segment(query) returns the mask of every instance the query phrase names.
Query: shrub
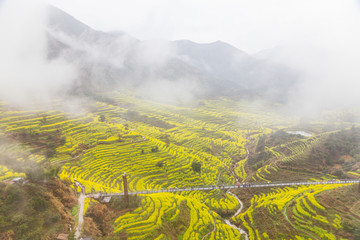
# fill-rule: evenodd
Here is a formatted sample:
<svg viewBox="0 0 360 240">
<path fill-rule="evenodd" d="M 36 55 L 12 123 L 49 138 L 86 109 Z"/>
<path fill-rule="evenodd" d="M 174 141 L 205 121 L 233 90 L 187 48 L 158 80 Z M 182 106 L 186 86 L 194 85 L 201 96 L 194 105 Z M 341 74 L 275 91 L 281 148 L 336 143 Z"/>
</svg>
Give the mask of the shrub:
<svg viewBox="0 0 360 240">
<path fill-rule="evenodd" d="M 105 120 L 106 120 L 104 115 L 100 115 L 99 120 L 101 122 L 105 122 Z"/>
<path fill-rule="evenodd" d="M 157 167 L 163 167 L 164 163 L 163 161 L 158 161 L 156 164 Z"/>
<path fill-rule="evenodd" d="M 191 168 L 192 166 L 193 171 L 200 173 L 201 171 L 201 163 L 197 162 L 193 161 L 195 162 L 192 162 Z"/>
</svg>

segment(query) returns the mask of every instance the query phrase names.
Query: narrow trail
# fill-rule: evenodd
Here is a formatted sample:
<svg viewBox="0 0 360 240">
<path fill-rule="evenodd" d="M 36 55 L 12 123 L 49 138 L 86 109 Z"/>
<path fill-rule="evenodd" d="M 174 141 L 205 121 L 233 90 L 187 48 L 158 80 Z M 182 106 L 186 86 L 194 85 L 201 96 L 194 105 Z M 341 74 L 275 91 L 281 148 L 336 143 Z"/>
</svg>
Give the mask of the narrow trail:
<svg viewBox="0 0 360 240">
<path fill-rule="evenodd" d="M 221 170 L 223 171 L 219 171 L 217 178 L 216 186 L 217 185 L 218 185 L 221 173 L 225 170 Z"/>
<path fill-rule="evenodd" d="M 246 149 L 247 154 L 245 159 L 248 159 L 249 155 L 249 151 L 247 146 Z"/>
<path fill-rule="evenodd" d="M 86 195 L 81 192 L 81 193 L 78 200 L 79 204 L 78 222 L 76 229 L 75 235 L 75 239 L 80 239 L 81 232 L 84 218 L 83 219 L 84 204 L 86 196 Z"/>
<path fill-rule="evenodd" d="M 235 214 L 228 219 L 225 220 L 225 223 L 229 226 L 237 230 L 240 234 L 240 235 L 244 235 L 245 239 L 245 240 L 249 240 L 248 235 L 246 231 L 239 227 L 238 227 L 230 222 L 230 220 L 238 215 L 239 215 L 243 208 L 243 202 L 234 194 L 228 190 L 227 193 L 228 193 L 234 197 L 236 198 L 240 205 L 239 209 L 235 212 Z M 238 182 L 239 182 L 235 173 L 233 169 L 232 173 L 237 183 Z M 249 156 L 249 151 L 247 147 L 246 148 L 246 153 L 247 151 L 246 157 L 245 159 L 247 160 Z M 237 164 L 236 164 L 234 169 L 235 169 Z"/>
<path fill-rule="evenodd" d="M 203 236 L 202 240 L 203 240 L 210 234 L 216 231 L 216 225 L 214 217 L 212 216 L 213 225 L 214 227 L 212 231 Z"/>
<path fill-rule="evenodd" d="M 245 239 L 245 240 L 249 240 L 247 232 L 241 228 L 238 227 L 231 223 L 230 221 L 232 218 L 237 216 L 242 211 L 243 205 L 242 201 L 234 194 L 230 192 L 228 192 L 228 193 L 236 198 L 240 205 L 239 209 L 237 210 L 235 214 L 228 219 L 225 220 L 225 223 L 231 227 L 232 227 L 238 231 L 242 235 L 244 235 Z"/>
</svg>

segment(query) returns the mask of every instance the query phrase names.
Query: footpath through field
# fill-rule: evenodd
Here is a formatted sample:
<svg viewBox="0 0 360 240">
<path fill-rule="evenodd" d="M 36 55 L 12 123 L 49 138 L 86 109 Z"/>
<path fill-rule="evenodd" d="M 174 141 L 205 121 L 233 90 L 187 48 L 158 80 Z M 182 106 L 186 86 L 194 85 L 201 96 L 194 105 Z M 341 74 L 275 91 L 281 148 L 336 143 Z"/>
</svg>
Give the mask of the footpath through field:
<svg viewBox="0 0 360 240">
<path fill-rule="evenodd" d="M 86 196 L 81 192 L 80 196 L 78 200 L 79 204 L 78 221 L 75 233 L 75 239 L 79 239 L 81 234 L 82 227 L 84 218 L 83 217 L 84 207 L 84 203 Z"/>
<path fill-rule="evenodd" d="M 327 181 L 309 182 L 305 181 L 295 182 L 283 182 L 261 183 L 243 183 L 236 185 L 224 185 L 218 186 L 214 185 L 206 186 L 191 187 L 177 188 L 172 188 L 160 190 L 152 190 L 140 191 L 128 192 L 129 195 L 145 194 L 149 194 L 165 192 L 171 192 L 194 191 L 205 191 L 217 189 L 225 189 L 225 190 L 241 188 L 249 188 L 272 187 L 294 186 L 303 185 L 312 185 L 335 184 L 351 184 L 360 183 L 360 179 L 353 179 L 351 180 L 333 180 Z M 98 193 L 88 194 L 87 197 L 92 197 L 97 198 L 101 195 L 102 196 L 113 196 L 124 195 L 124 192 L 118 193 L 102 193 Z"/>
</svg>

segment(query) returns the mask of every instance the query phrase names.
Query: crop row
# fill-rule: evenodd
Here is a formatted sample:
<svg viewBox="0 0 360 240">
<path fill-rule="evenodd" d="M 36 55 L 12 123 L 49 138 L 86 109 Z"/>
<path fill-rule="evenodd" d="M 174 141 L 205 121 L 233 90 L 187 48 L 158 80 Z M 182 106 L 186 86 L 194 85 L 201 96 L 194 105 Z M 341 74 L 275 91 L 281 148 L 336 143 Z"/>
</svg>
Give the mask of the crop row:
<svg viewBox="0 0 360 240">
<path fill-rule="evenodd" d="M 129 239 L 160 239 L 165 235 L 172 234 L 167 231 L 167 227 L 170 223 L 175 226 L 173 234 L 182 239 L 201 239 L 206 236 L 206 239 L 231 239 L 240 238 L 239 233 L 222 222 L 220 216 L 213 212 L 204 204 L 195 198 L 187 197 L 166 193 L 158 193 L 144 198 L 142 201 L 142 206 L 138 208 L 131 213 L 127 213 L 119 217 L 115 222 L 115 233 L 125 231 Z M 183 218 L 189 219 L 189 226 L 184 225 Z"/>
<path fill-rule="evenodd" d="M 276 162 L 279 161 L 287 162 L 292 161 L 300 161 L 306 159 L 308 155 L 311 148 L 318 144 L 321 139 L 322 135 L 318 135 L 305 139 L 303 139 L 284 144 L 271 148 L 266 146 L 265 150 L 271 153 L 276 159 L 275 163 L 268 164 L 258 169 L 255 174 L 252 178 L 255 181 L 261 180 L 262 181 L 268 182 L 268 176 L 271 175 L 271 171 L 273 170 L 277 173 L 277 167 Z"/>
<path fill-rule="evenodd" d="M 258 239 L 255 229 L 251 226 L 255 225 L 258 226 L 257 230 L 261 232 L 261 225 L 264 223 L 258 222 L 259 217 L 256 214 L 265 210 L 269 216 L 274 216 L 273 219 L 279 219 L 281 214 L 282 216 L 290 221 L 292 226 L 304 232 L 310 232 L 311 236 L 315 235 L 319 237 L 319 239 L 337 239 L 331 231 L 341 228 L 341 220 L 340 216 L 336 215 L 330 220 L 326 215 L 326 208 L 318 203 L 316 199 L 316 195 L 322 192 L 342 187 L 344 185 L 317 185 L 294 187 L 287 187 L 282 189 L 278 189 L 267 194 L 256 195 L 252 198 L 250 207 L 244 212 L 238 215 L 234 220 L 242 224 L 247 230 L 249 234 L 249 239 Z M 268 228 L 272 224 L 276 227 L 276 222 L 266 222 Z M 276 238 L 276 236 L 272 236 L 272 238 Z"/>
<path fill-rule="evenodd" d="M 24 177 L 25 175 L 26 174 L 22 173 L 15 172 L 10 169 L 9 169 L 5 166 L 0 165 L 0 181 L 7 180 L 5 179 L 10 179 L 18 177 Z"/>
<path fill-rule="evenodd" d="M 52 111 L 46 112 L 2 112 L 0 128 L 11 133 L 21 131 L 55 133 L 59 131 L 65 139 L 64 144 L 56 148 L 56 152 L 50 161 L 66 161 L 59 175 L 72 181 L 76 179 L 86 187 L 86 192 L 122 192 L 122 173 L 127 172 L 129 189 L 133 191 L 137 190 L 154 189 L 217 184 L 219 178 L 222 183 L 234 183 L 235 179 L 229 173 L 228 168 L 237 160 L 245 157 L 245 145 L 249 136 L 256 137 L 256 133 L 269 132 L 271 119 L 276 118 L 276 124 L 286 124 L 279 117 L 245 104 L 236 104 L 231 100 L 222 99 L 205 101 L 194 107 L 165 105 L 113 93 L 111 104 L 97 102 L 89 107 L 91 113 L 71 117 L 65 113 Z M 222 239 L 240 239 L 238 231 L 223 223 L 222 218 L 214 212 L 226 211 L 233 212 L 238 206 L 236 199 L 228 194 L 221 196 L 218 191 L 175 194 L 153 194 L 144 198 L 142 206 L 132 212 L 117 218 L 115 232 L 125 232 L 130 239 L 159 239 L 166 238 L 167 221 L 174 226 L 184 226 L 176 229 L 176 234 L 186 239 Z M 241 179 L 246 179 L 245 165 L 246 159 L 239 162 L 237 172 Z M 202 169 L 198 173 L 191 167 L 194 162 L 200 163 Z M 135 110 L 138 114 L 136 120 L 127 120 Z M 178 222 L 180 218 L 186 219 L 190 220 L 186 224 Z M 157 124 L 144 120 L 155 119 Z M 265 167 L 264 172 L 268 173 L 271 169 Z M 261 234 L 255 231 L 255 235 Z"/>
</svg>

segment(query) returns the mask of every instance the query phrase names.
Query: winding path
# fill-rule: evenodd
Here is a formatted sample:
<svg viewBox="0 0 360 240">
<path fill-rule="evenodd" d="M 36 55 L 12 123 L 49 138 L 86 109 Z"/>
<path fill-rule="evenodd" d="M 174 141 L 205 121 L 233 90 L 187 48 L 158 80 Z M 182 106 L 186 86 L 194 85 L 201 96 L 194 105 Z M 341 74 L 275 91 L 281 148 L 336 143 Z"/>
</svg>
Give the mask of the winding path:
<svg viewBox="0 0 360 240">
<path fill-rule="evenodd" d="M 213 216 L 212 215 L 211 213 L 214 228 L 213 229 L 212 231 L 203 236 L 202 240 L 203 240 L 210 234 L 216 231 L 216 224 Z"/>
<path fill-rule="evenodd" d="M 239 209 L 237 211 L 233 216 L 228 219 L 225 220 L 225 223 L 230 226 L 237 230 L 242 235 L 244 235 L 245 239 L 245 240 L 249 240 L 248 235 L 246 231 L 236 226 L 230 222 L 231 218 L 233 218 L 237 216 L 242 211 L 243 205 L 242 201 L 234 194 L 230 192 L 228 192 L 228 193 L 236 198 L 240 205 Z"/>
<path fill-rule="evenodd" d="M 233 216 L 228 219 L 225 220 L 225 223 L 229 226 L 237 230 L 240 234 L 240 235 L 244 235 L 245 239 L 245 240 L 249 240 L 248 235 L 246 231 L 239 227 L 238 227 L 230 222 L 232 218 L 236 217 L 242 211 L 243 205 L 242 201 L 234 194 L 228 190 L 228 193 L 234 197 L 236 198 L 240 205 L 239 209 L 236 212 Z M 240 182 L 239 181 L 236 174 L 235 173 L 234 169 L 237 167 L 238 163 L 236 163 L 234 167 L 231 171 L 236 181 L 236 182 Z M 245 160 L 247 160 L 249 156 L 249 151 L 247 147 L 246 148 L 246 155 Z"/>
<path fill-rule="evenodd" d="M 81 193 L 79 199 L 78 198 L 79 205 L 78 222 L 75 233 L 75 239 L 79 239 L 81 234 L 82 227 L 84 218 L 83 217 L 84 208 L 84 204 L 86 196 L 85 194 Z"/>
</svg>

